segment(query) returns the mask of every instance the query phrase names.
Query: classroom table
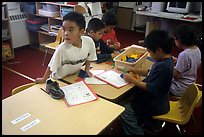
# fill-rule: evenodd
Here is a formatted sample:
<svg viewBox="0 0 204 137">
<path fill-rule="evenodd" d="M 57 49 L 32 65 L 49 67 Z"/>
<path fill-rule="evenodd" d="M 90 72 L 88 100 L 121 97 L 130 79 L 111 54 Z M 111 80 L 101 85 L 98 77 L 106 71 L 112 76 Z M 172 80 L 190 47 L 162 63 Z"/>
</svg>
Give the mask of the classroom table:
<svg viewBox="0 0 204 137">
<path fill-rule="evenodd" d="M 121 106 L 101 98 L 100 97 L 95 101 L 82 104 L 76 106 L 68 107 L 63 100 L 56 100 L 50 97 L 51 96 L 44 92 L 39 88 L 45 88 L 45 84 L 37 84 L 29 88 L 7 98 L 2 101 L 2 134 L 5 135 L 75 135 L 79 134 L 94 135 L 98 134 L 104 129 L 113 121 L 123 112 L 125 108 Z M 13 120 L 27 113 L 31 115 L 27 118 L 14 125 L 10 122 Z M 35 120 L 38 119 L 39 123 L 24 131 L 23 132 L 20 128 Z M 65 83 L 58 81 L 59 85 L 62 86 L 66 85 Z"/>
<path fill-rule="evenodd" d="M 110 101 L 117 102 L 118 102 L 119 98 L 126 94 L 130 89 L 134 87 L 134 84 L 130 83 L 129 84 L 125 86 L 120 88 L 116 88 L 108 84 L 99 84 L 101 85 L 88 84 L 90 87 L 97 95 Z M 91 63 L 92 68 L 90 69 L 98 69 L 111 70 L 111 69 L 116 71 L 121 72 L 113 67 L 115 66 L 109 65 L 105 62 L 102 63 L 97 64 L 95 63 Z M 75 83 L 78 77 L 78 73 L 75 73 L 77 74 L 67 76 L 62 79 L 60 79 L 64 82 L 71 83 Z M 148 69 L 152 66 L 153 62 L 148 60 L 149 59 L 145 59 L 145 60 L 140 67 L 141 68 Z"/>
</svg>

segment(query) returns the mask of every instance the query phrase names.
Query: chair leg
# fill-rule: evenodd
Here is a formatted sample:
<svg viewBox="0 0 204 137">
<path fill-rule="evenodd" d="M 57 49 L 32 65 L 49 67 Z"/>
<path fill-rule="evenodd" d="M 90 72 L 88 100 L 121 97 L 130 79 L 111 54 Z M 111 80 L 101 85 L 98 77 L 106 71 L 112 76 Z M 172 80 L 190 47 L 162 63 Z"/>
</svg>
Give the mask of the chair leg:
<svg viewBox="0 0 204 137">
<path fill-rule="evenodd" d="M 47 54 L 47 49 L 46 49 L 44 57 L 42 66 L 44 66 L 45 61 Z"/>
<path fill-rule="evenodd" d="M 178 130 L 179 134 L 182 134 L 186 132 L 186 130 L 184 129 L 181 130 L 178 124 L 176 124 L 177 132 Z"/>
<path fill-rule="evenodd" d="M 194 128 L 196 128 L 196 123 L 193 113 L 192 116 L 191 115 L 193 122 Z"/>
</svg>

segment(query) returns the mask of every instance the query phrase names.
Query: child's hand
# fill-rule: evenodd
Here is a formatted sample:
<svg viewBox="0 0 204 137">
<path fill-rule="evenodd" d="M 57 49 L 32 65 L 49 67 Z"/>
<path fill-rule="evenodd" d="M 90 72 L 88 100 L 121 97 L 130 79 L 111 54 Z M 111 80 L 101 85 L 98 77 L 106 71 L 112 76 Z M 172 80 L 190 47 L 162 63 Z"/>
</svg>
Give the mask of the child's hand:
<svg viewBox="0 0 204 137">
<path fill-rule="evenodd" d="M 124 74 L 124 78 L 123 79 L 128 82 L 133 83 L 137 80 L 139 80 L 139 76 L 137 75 L 132 74 L 128 73 L 129 74 Z"/>
<path fill-rule="evenodd" d="M 93 74 L 88 70 L 86 70 L 86 72 L 89 77 L 93 77 Z"/>
<path fill-rule="evenodd" d="M 128 67 L 127 73 L 131 73 L 131 72 L 135 74 L 137 74 L 137 72 L 135 68 L 131 67 L 129 69 Z"/>
<path fill-rule="evenodd" d="M 40 84 L 45 83 L 46 80 L 42 78 L 36 78 L 36 80 L 34 81 L 36 84 Z"/>
<path fill-rule="evenodd" d="M 121 45 L 120 42 L 117 42 L 113 45 L 115 45 L 115 49 L 119 49 Z"/>
<path fill-rule="evenodd" d="M 113 51 L 115 52 L 111 54 L 112 58 L 113 58 L 120 54 L 120 52 L 118 51 Z"/>
<path fill-rule="evenodd" d="M 173 56 L 172 56 L 174 64 L 176 64 L 176 63 L 178 59 L 179 58 L 177 58 Z"/>
</svg>

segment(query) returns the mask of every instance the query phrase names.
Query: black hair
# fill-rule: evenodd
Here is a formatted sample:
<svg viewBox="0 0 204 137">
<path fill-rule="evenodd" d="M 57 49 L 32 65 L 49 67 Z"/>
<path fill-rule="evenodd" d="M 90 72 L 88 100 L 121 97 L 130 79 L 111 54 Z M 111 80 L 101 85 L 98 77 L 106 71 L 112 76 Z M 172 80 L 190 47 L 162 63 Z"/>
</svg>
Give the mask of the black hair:
<svg viewBox="0 0 204 137">
<path fill-rule="evenodd" d="M 85 29 L 85 26 L 86 24 L 84 16 L 80 13 L 76 12 L 72 11 L 74 12 L 70 12 L 66 14 L 63 18 L 63 22 L 68 20 L 76 23 L 77 25 L 78 27 L 79 25 L 80 30 Z"/>
<path fill-rule="evenodd" d="M 178 40 L 180 40 L 180 41 L 183 45 L 188 47 L 189 46 L 196 44 L 196 36 L 195 31 L 192 26 L 185 24 L 181 24 L 183 25 L 180 25 L 175 29 L 173 33 L 174 37 Z"/>
<path fill-rule="evenodd" d="M 112 13 L 110 12 L 106 12 L 104 15 L 103 13 L 102 20 L 106 26 L 116 26 L 117 24 L 117 20 L 116 16 Z"/>
<path fill-rule="evenodd" d="M 171 51 L 173 46 L 173 40 L 170 36 L 168 32 L 164 30 L 154 30 L 152 31 L 145 37 L 144 42 L 144 46 L 148 49 L 154 52 L 156 52 L 157 49 L 160 48 L 164 51 L 164 53 L 168 54 L 172 52 Z"/>
<path fill-rule="evenodd" d="M 92 18 L 88 23 L 88 25 L 86 31 L 87 32 L 89 33 L 92 29 L 94 32 L 97 32 L 103 29 L 104 27 L 105 29 L 105 26 L 103 22 L 98 18 Z"/>
</svg>

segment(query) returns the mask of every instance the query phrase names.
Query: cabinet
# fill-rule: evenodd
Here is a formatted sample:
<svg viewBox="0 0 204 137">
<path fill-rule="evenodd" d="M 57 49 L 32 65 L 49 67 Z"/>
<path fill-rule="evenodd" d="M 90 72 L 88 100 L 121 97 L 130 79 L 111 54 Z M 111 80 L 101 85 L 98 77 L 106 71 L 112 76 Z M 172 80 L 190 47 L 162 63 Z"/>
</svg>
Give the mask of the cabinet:
<svg viewBox="0 0 204 137">
<path fill-rule="evenodd" d="M 82 6 L 78 5 L 75 5 L 78 3 L 72 2 L 72 4 L 63 4 L 66 2 L 36 2 L 34 3 L 35 9 L 34 13 L 33 10 L 31 11 L 27 10 L 23 11 L 27 14 L 27 26 L 30 32 L 30 43 L 36 43 L 36 40 L 40 46 L 42 44 L 54 42 L 57 34 L 57 29 L 61 26 L 62 22 L 62 19 L 65 14 L 71 11 L 76 11 L 82 13 L 82 14 L 86 12 L 86 11 Z M 25 9 L 32 9 L 34 8 L 28 8 L 28 4 L 29 6 L 31 5 L 30 2 L 25 2 L 24 5 Z M 40 21 L 38 20 L 42 21 L 42 23 L 36 24 L 32 21 Z M 30 26 L 35 28 L 32 29 L 29 29 Z M 34 24 L 29 24 L 29 23 L 33 23 Z"/>
<path fill-rule="evenodd" d="M 2 61 L 4 62 L 14 58 L 14 52 L 12 44 L 12 40 L 10 30 L 10 26 L 8 12 L 7 4 L 3 3 L 2 4 Z"/>
</svg>

